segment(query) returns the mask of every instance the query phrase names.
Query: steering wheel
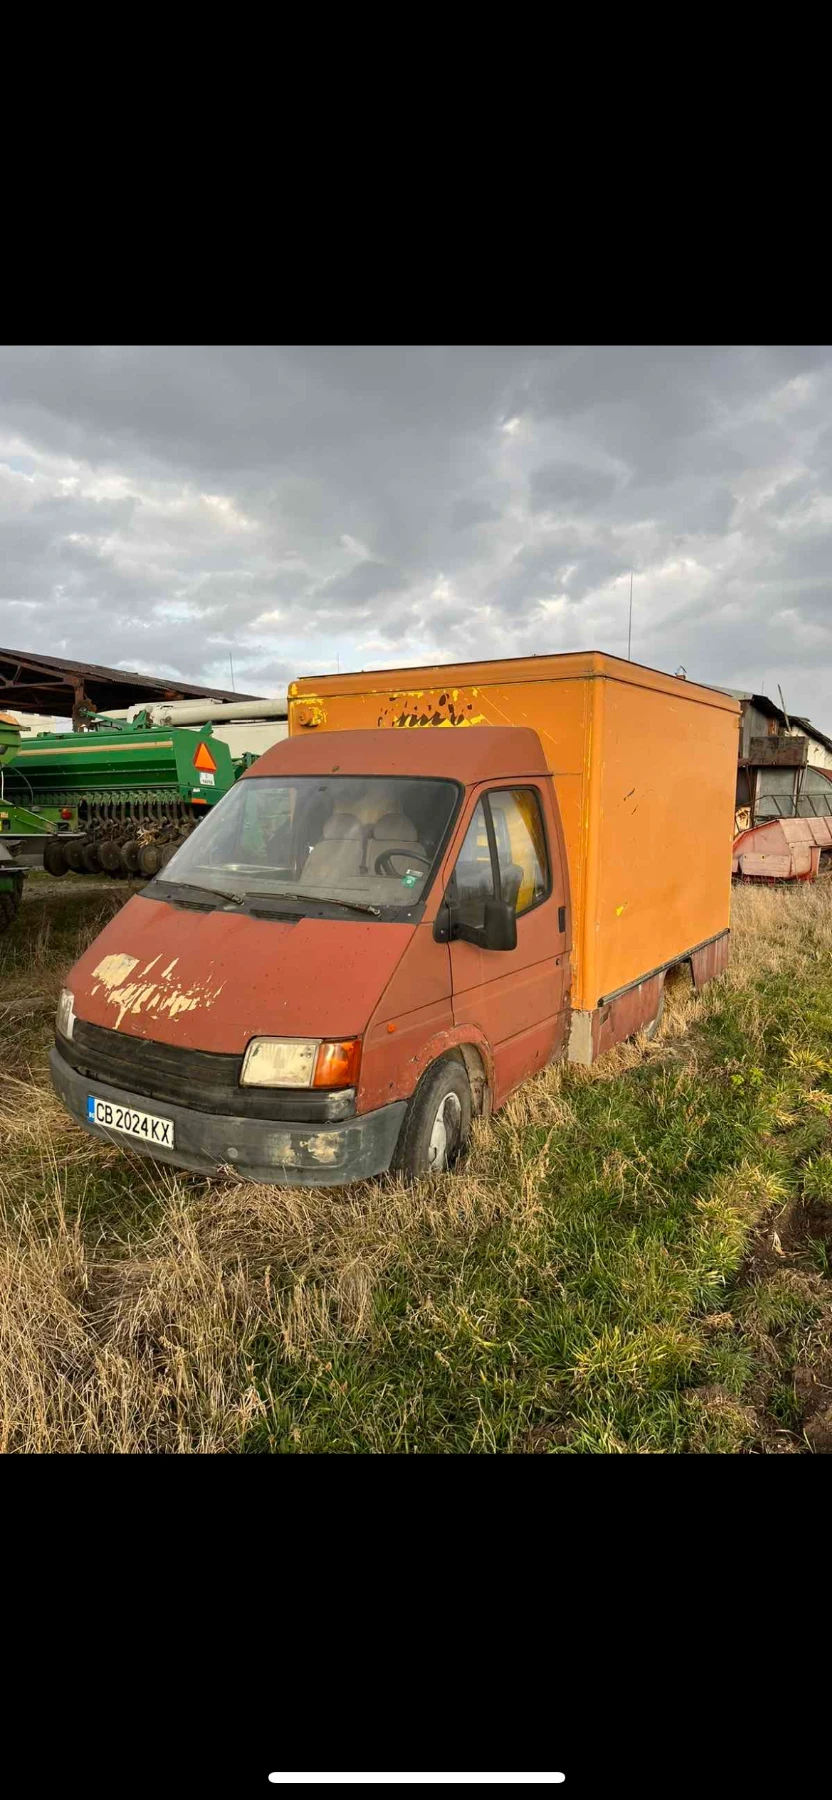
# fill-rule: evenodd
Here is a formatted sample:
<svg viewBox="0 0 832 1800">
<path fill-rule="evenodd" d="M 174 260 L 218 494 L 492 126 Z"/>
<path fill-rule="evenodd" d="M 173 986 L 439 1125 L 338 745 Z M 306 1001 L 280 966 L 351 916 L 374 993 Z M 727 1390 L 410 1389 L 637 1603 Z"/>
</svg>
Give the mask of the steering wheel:
<svg viewBox="0 0 832 1800">
<path fill-rule="evenodd" d="M 414 851 L 410 846 L 399 848 L 392 846 L 380 852 L 375 859 L 374 866 L 374 873 L 393 876 L 399 873 L 390 867 L 390 858 L 404 856 L 413 861 L 422 863 L 426 869 L 430 868 L 432 859 L 420 853 Z"/>
</svg>

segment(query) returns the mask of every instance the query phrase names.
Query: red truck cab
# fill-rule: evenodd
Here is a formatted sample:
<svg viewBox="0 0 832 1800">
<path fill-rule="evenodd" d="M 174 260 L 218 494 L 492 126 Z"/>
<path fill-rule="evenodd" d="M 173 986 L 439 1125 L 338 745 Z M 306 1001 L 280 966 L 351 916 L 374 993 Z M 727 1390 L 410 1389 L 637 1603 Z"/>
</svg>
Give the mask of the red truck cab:
<svg viewBox="0 0 832 1800">
<path fill-rule="evenodd" d="M 569 1023 L 571 923 L 568 875 L 558 803 L 539 737 L 524 726 L 481 726 L 473 730 L 351 731 L 290 738 L 262 756 L 143 892 L 131 899 L 74 966 L 61 999 L 51 1067 L 54 1084 L 74 1118 L 89 1132 L 191 1170 L 290 1184 L 341 1184 L 392 1169 L 417 1175 L 448 1167 L 467 1135 L 472 1115 L 499 1106 L 524 1078 L 564 1052 Z"/>
</svg>

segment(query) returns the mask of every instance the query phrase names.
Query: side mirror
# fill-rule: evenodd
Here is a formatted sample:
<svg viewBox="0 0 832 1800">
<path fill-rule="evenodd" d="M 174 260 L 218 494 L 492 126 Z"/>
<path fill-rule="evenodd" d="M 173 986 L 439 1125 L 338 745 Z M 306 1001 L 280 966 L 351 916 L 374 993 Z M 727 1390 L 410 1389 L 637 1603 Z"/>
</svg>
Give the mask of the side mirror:
<svg viewBox="0 0 832 1800">
<path fill-rule="evenodd" d="M 486 901 L 484 913 L 484 925 L 482 935 L 482 945 L 484 949 L 500 951 L 510 951 L 517 947 L 517 925 L 514 907 L 504 900 Z"/>
<path fill-rule="evenodd" d="M 445 898 L 438 908 L 433 929 L 434 940 L 440 943 L 448 943 L 452 935 L 453 927 L 451 906 Z"/>
<path fill-rule="evenodd" d="M 517 945 L 517 928 L 514 908 L 506 901 L 491 900 L 485 902 L 483 927 L 475 926 L 461 920 L 456 916 L 456 909 L 452 902 L 444 901 L 438 910 L 433 930 L 434 940 L 444 943 L 458 938 L 487 950 L 512 951 Z"/>
</svg>

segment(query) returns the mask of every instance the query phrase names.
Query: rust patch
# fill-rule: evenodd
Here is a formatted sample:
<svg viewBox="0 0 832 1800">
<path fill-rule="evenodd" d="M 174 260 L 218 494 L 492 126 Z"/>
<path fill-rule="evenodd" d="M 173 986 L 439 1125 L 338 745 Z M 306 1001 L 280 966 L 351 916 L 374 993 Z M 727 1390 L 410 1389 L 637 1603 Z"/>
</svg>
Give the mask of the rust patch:
<svg viewBox="0 0 832 1800">
<path fill-rule="evenodd" d="M 690 958 L 694 987 L 698 992 L 705 983 L 721 974 L 727 966 L 729 955 L 730 932 L 726 932 L 721 937 L 693 952 Z"/>
<path fill-rule="evenodd" d="M 320 700 L 310 699 L 300 704 L 295 704 L 294 711 L 294 716 L 298 724 L 305 728 L 313 728 L 326 724 L 327 717 L 326 708 Z"/>
<path fill-rule="evenodd" d="M 485 716 L 479 711 L 478 690 L 448 687 L 392 693 L 376 719 L 379 727 L 407 728 L 433 726 L 447 727 L 486 724 Z"/>
<path fill-rule="evenodd" d="M 607 1004 L 594 1010 L 592 1019 L 593 1059 L 652 1023 L 656 1016 L 661 998 L 664 977 L 661 973 L 638 984 Z"/>
</svg>

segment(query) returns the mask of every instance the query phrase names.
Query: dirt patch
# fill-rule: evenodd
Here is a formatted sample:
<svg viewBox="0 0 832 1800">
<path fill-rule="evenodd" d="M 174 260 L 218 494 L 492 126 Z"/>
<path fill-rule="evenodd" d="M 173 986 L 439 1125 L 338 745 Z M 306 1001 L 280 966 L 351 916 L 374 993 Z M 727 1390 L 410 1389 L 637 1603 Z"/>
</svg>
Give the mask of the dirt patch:
<svg viewBox="0 0 832 1800">
<path fill-rule="evenodd" d="M 517 1445 L 518 1452 L 528 1454 L 546 1454 L 552 1446 L 564 1446 L 570 1443 L 574 1435 L 574 1428 L 564 1424 L 543 1424 L 531 1428 Z"/>
<path fill-rule="evenodd" d="M 770 1212 L 757 1230 L 746 1257 L 740 1283 L 750 1302 L 753 1325 L 761 1336 L 770 1370 L 750 1397 L 760 1420 L 760 1448 L 766 1451 L 791 1449 L 818 1454 L 832 1454 L 832 1255 L 832 1203 L 796 1195 L 787 1205 Z M 785 1304 L 771 1306 L 771 1295 L 780 1293 Z M 802 1306 L 810 1322 L 796 1323 Z"/>
<path fill-rule="evenodd" d="M 795 1396 L 800 1408 L 804 1435 L 814 1453 L 832 1454 L 832 1352 L 817 1362 L 796 1368 L 793 1377 Z"/>
<path fill-rule="evenodd" d="M 832 1454 L 832 1406 L 821 1413 L 814 1414 L 805 1425 L 805 1435 L 814 1453 Z"/>
<path fill-rule="evenodd" d="M 832 1245 L 832 1204 L 796 1196 L 784 1206 L 768 1213 L 753 1235 L 740 1276 L 740 1285 L 744 1286 L 767 1278 L 784 1267 L 818 1270 L 819 1262 L 813 1252 L 813 1245 Z"/>
<path fill-rule="evenodd" d="M 123 891 L 127 894 L 140 891 L 141 887 L 148 884 L 144 881 L 117 878 L 97 879 L 68 872 L 65 877 L 54 878 L 37 871 L 35 880 L 30 879 L 26 894 L 27 899 L 41 899 L 60 894 L 65 897 L 105 892 L 109 893 Z"/>
</svg>

